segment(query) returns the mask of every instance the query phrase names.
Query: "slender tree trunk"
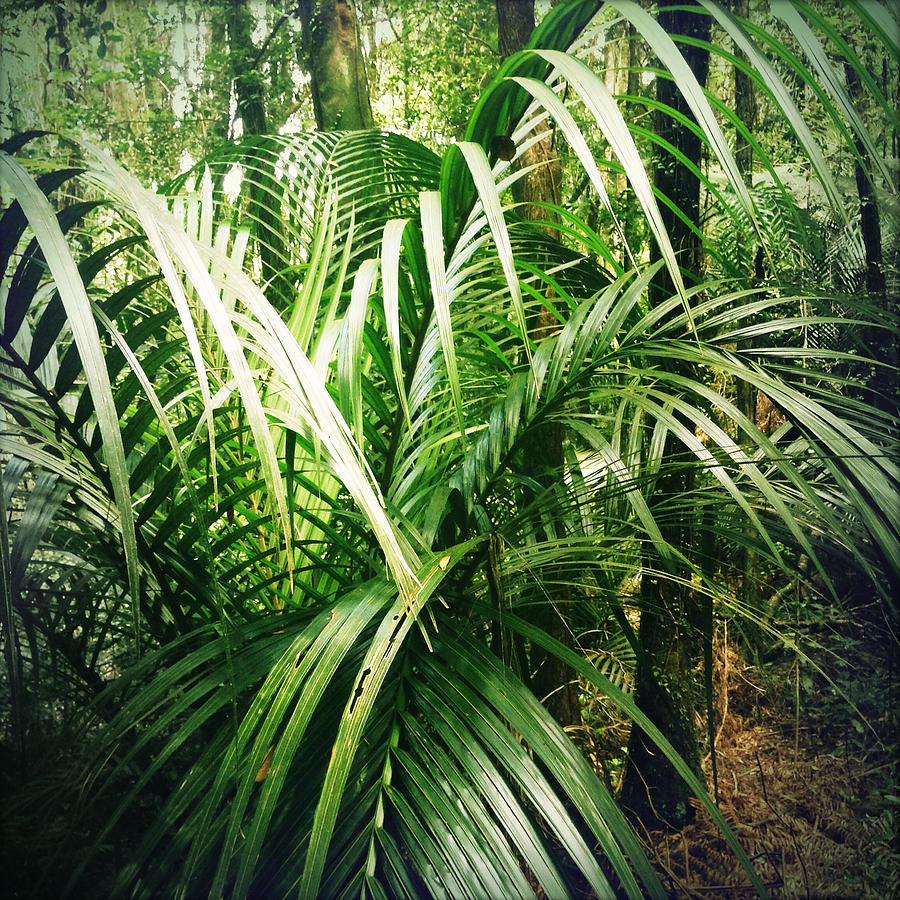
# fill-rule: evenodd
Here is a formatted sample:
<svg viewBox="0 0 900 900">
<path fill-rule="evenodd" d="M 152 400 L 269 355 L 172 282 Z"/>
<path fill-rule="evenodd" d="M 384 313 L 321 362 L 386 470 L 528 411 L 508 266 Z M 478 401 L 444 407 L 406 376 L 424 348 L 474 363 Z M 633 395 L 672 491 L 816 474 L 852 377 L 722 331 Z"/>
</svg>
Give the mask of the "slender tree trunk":
<svg viewBox="0 0 900 900">
<path fill-rule="evenodd" d="M 754 83 L 748 75 L 735 65 L 732 70 L 734 83 L 735 111 L 739 120 L 752 132 L 755 130 L 757 110 Z M 752 172 L 753 154 L 752 147 L 738 136 L 738 140 L 735 155 L 735 161 L 742 177 L 748 186 L 752 185 Z M 739 408 L 751 421 L 755 421 L 756 411 L 756 388 L 740 380 L 737 385 L 737 400 Z M 737 16 L 744 18 L 749 16 L 749 0 L 734 0 L 733 12 Z M 736 46 L 735 54 L 739 61 L 747 62 L 747 56 Z M 745 349 L 751 345 L 748 340 L 742 345 Z"/>
<path fill-rule="evenodd" d="M 300 0 L 298 8 L 303 34 L 302 48 L 304 60 L 311 77 L 311 88 L 317 127 L 321 131 L 353 131 L 373 129 L 374 123 L 356 9 L 353 0 Z M 386 212 L 378 197 L 379 191 L 364 185 L 355 195 L 357 225 L 370 217 L 377 218 Z M 368 164 L 378 167 L 377 150 L 368 159 Z"/>
<path fill-rule="evenodd" d="M 860 206 L 861 228 L 866 258 L 866 286 L 869 294 L 879 297 L 885 293 L 886 285 L 883 268 L 881 228 L 879 211 L 873 190 L 862 164 L 857 160 L 855 164 L 855 177 Z M 855 101 L 859 99 L 861 92 L 859 78 L 855 69 L 848 63 L 844 64 L 848 95 Z M 857 137 L 855 144 L 857 151 L 864 162 L 871 165 L 868 153 L 863 143 Z"/>
<path fill-rule="evenodd" d="M 855 163 L 855 178 L 860 205 L 860 223 L 865 253 L 866 271 L 866 288 L 869 301 L 884 309 L 887 301 L 887 291 L 882 252 L 882 240 L 880 216 L 874 189 L 861 163 L 858 159 Z M 895 414 L 897 410 L 897 378 L 893 373 L 898 363 L 898 350 L 896 341 L 884 337 L 878 328 L 867 328 L 864 334 L 868 344 L 873 347 L 884 347 L 880 355 L 891 368 L 878 367 L 870 378 L 869 385 L 873 392 L 873 402 L 883 411 L 889 414 Z M 848 62 L 844 66 L 848 94 L 854 102 L 858 101 L 862 93 L 858 73 Z M 861 139 L 855 138 L 855 147 L 862 161 L 871 169 L 873 164 Z"/>
<path fill-rule="evenodd" d="M 638 61 L 636 31 L 631 23 L 624 21 L 611 27 L 607 33 L 605 45 L 605 83 L 611 94 L 638 97 L 641 93 L 640 75 L 637 69 Z M 623 227 L 624 235 L 629 247 L 639 245 L 642 239 L 632 240 L 630 234 L 633 230 L 628 208 L 631 201 L 629 197 L 630 186 L 624 171 L 618 171 L 615 177 L 615 190 L 619 198 L 621 211 L 619 217 Z M 610 247 L 617 254 L 620 264 L 626 269 L 630 267 L 632 258 L 626 246 L 618 235 L 612 235 Z M 620 99 L 618 103 L 620 111 L 627 122 L 634 122 L 639 114 L 638 104 Z M 591 229 L 597 230 L 599 226 L 601 204 L 593 203 L 588 208 L 586 222 Z M 581 183 L 570 198 L 570 202 L 574 204 L 578 197 L 589 185 L 589 179 L 586 174 Z M 604 152 L 605 159 L 611 163 L 616 161 L 612 147 L 607 147 Z"/>
<path fill-rule="evenodd" d="M 299 9 L 303 30 L 303 46 L 310 75 L 315 114 L 318 130 L 361 130 L 373 128 L 374 124 L 358 30 L 356 10 L 353 0 L 302 0 Z"/>
<path fill-rule="evenodd" d="M 752 134 L 755 130 L 757 110 L 754 82 L 737 64 L 733 68 L 735 110 L 738 118 Z M 745 547 L 738 551 L 735 562 L 740 576 L 740 597 L 746 609 L 755 610 L 759 605 L 758 576 L 758 555 L 752 550 Z M 736 398 L 738 408 L 752 423 L 756 423 L 758 391 L 754 385 L 739 379 L 736 385 Z M 751 146 L 738 135 L 735 159 L 739 172 L 747 185 L 752 186 L 753 151 Z M 754 271 L 751 275 L 752 282 L 762 282 L 763 247 L 759 247 L 754 264 Z M 749 0 L 735 0 L 733 11 L 736 16 L 746 19 L 749 15 Z M 739 350 L 750 350 L 754 343 L 751 338 L 739 343 Z M 740 48 L 734 47 L 738 61 L 747 62 L 747 57 Z"/>
<path fill-rule="evenodd" d="M 561 236 L 554 224 L 555 217 L 538 204 L 544 202 L 559 203 L 560 164 L 554 149 L 551 130 L 545 122 L 536 129 L 542 138 L 518 157 L 515 164 L 518 169 L 539 165 L 517 180 L 513 187 L 513 196 L 520 205 L 520 213 L 527 221 L 540 222 L 539 227 L 549 236 L 558 240 Z M 532 676 L 531 688 L 559 723 L 565 726 L 581 724 L 581 709 L 578 697 L 578 685 L 574 672 L 554 656 L 534 647 L 531 659 Z M 564 464 L 562 427 L 555 423 L 547 423 L 536 431 L 525 450 L 531 475 L 544 487 L 549 488 L 560 478 Z M 534 0 L 496 0 L 498 27 L 498 45 L 502 56 L 506 57 L 524 48 L 534 28 Z M 568 620 L 572 602 L 569 588 L 562 583 L 568 580 L 563 573 L 555 573 L 558 583 L 549 587 L 549 595 L 536 618 L 536 623 L 561 642 L 571 647 L 573 642 Z M 529 317 L 529 334 L 537 343 L 558 327 L 557 319 L 542 305 L 537 312 Z"/>
<path fill-rule="evenodd" d="M 635 701 L 695 772 L 700 773 L 700 753 L 694 720 L 693 673 L 699 658 L 699 611 L 688 586 L 659 575 L 669 567 L 650 547 L 645 556 L 640 599 L 640 642 L 635 683 Z M 622 803 L 646 822 L 663 822 L 678 826 L 691 820 L 690 790 L 653 742 L 636 726 L 629 739 L 628 760 L 622 788 Z M 655 486 L 652 499 L 665 540 L 689 555 L 693 541 L 691 515 L 684 505 L 665 510 L 666 502 L 689 495 L 694 487 L 695 465 L 671 434 L 665 444 L 662 475 Z M 700 182 L 689 170 L 666 153 L 656 166 L 656 184 L 695 224 L 700 219 Z M 702 248 L 694 233 L 664 204 L 660 211 L 682 268 L 698 278 L 702 265 Z M 656 131 L 700 168 L 702 144 L 700 138 L 661 111 L 654 116 Z M 659 23 L 668 32 L 709 41 L 709 17 L 671 8 L 659 13 Z M 692 115 L 682 95 L 670 78 L 657 80 L 657 99 L 685 115 Z M 708 52 L 690 44 L 679 48 L 701 85 L 705 83 L 708 67 Z M 653 294 L 657 300 L 670 297 L 675 289 L 665 274 Z"/>
<path fill-rule="evenodd" d="M 700 221 L 700 182 L 696 175 L 666 151 L 660 150 L 655 169 L 655 186 L 673 202 L 690 221 L 696 224 Z M 703 262 L 701 242 L 676 213 L 664 204 L 660 204 L 660 214 L 674 248 L 678 262 L 686 278 L 699 280 Z M 654 128 L 657 134 L 668 141 L 699 168 L 701 162 L 702 142 L 699 136 L 662 111 L 655 111 L 653 118 Z M 667 33 L 709 41 L 710 29 L 708 16 L 676 9 L 666 9 L 659 12 L 658 21 Z M 694 118 L 683 95 L 672 78 L 657 78 L 657 100 L 689 118 Z M 708 50 L 690 45 L 679 45 L 680 50 L 701 86 L 705 84 L 709 66 Z M 674 293 L 674 286 L 666 273 L 658 281 L 657 299 L 666 299 Z"/>
<path fill-rule="evenodd" d="M 737 66 L 733 66 L 735 102 L 735 111 L 738 118 L 753 133 L 756 124 L 757 108 L 754 81 Z M 739 137 L 735 153 L 735 161 L 741 174 L 749 184 L 751 179 L 753 156 L 752 146 Z M 741 18 L 749 18 L 749 0 L 733 0 L 732 13 Z M 742 62 L 747 63 L 747 57 L 740 48 L 735 47 L 735 56 Z"/>
<path fill-rule="evenodd" d="M 699 628 L 702 611 L 692 597 L 690 587 L 669 578 L 665 563 L 650 547 L 644 555 L 639 604 L 640 611 L 639 648 L 635 678 L 635 703 L 659 729 L 694 772 L 700 775 L 700 752 L 694 719 L 695 701 L 694 691 L 695 673 L 700 651 Z M 666 824 L 679 827 L 692 819 L 691 792 L 655 744 L 638 726 L 633 726 L 629 740 L 627 763 L 621 794 L 622 804 L 647 824 Z M 654 490 L 654 511 L 658 514 L 663 538 L 687 554 L 693 541 L 690 511 L 682 505 L 679 513 L 665 515 L 660 512 L 667 500 L 680 498 L 693 489 L 693 464 L 686 458 L 683 472 L 677 469 L 678 450 L 672 441 L 667 441 L 664 463 L 671 471 L 659 479 Z"/>
<path fill-rule="evenodd" d="M 56 31 L 56 40 L 61 48 L 58 57 L 58 66 L 61 73 L 72 74 L 72 69 L 70 56 L 71 44 L 68 32 L 69 27 L 72 23 L 72 16 L 62 4 L 56 4 L 54 12 Z M 66 191 L 60 193 L 59 206 L 63 208 L 80 200 L 82 191 L 77 179 L 72 179 L 67 185 Z M 67 79 L 63 79 L 62 84 L 63 103 L 67 105 L 77 105 L 76 93 L 73 84 Z M 72 151 L 67 151 L 70 163 L 74 166 L 76 159 Z"/>
<path fill-rule="evenodd" d="M 631 80 L 630 66 L 633 49 L 633 41 L 628 40 L 630 22 L 624 21 L 609 30 L 606 37 L 604 52 L 605 73 L 604 78 L 607 89 L 614 95 L 628 93 Z M 615 175 L 616 192 L 620 194 L 627 189 L 627 178 L 623 170 Z M 612 161 L 616 158 L 612 147 L 607 147 L 605 154 L 607 160 Z M 623 253 L 622 258 L 627 260 L 627 256 Z M 620 108 L 625 106 L 621 103 Z"/>
<path fill-rule="evenodd" d="M 263 50 L 254 43 L 252 36 L 255 24 L 248 0 L 231 0 L 226 19 L 226 28 L 230 51 L 229 59 L 235 95 L 237 115 L 242 121 L 243 137 L 267 135 L 269 126 L 267 112 L 269 91 L 264 74 Z M 248 217 L 255 236 L 267 297 L 280 309 L 289 302 L 292 291 L 291 284 L 279 274 L 287 263 L 288 251 L 282 228 L 279 197 L 281 189 L 274 175 L 275 159 L 255 174 L 248 203 Z"/>
<path fill-rule="evenodd" d="M 231 0 L 226 21 L 230 51 L 231 73 L 236 97 L 237 115 L 241 118 L 245 135 L 258 135 L 267 133 L 266 110 L 266 90 L 258 56 L 258 50 L 252 39 L 254 23 L 247 0 Z"/>
<path fill-rule="evenodd" d="M 517 180 L 513 186 L 513 195 L 516 201 L 521 204 L 520 213 L 526 221 L 539 221 L 544 232 L 558 241 L 560 233 L 553 223 L 556 217 L 536 203 L 559 203 L 560 164 L 553 145 L 551 129 L 545 120 L 534 131 L 542 137 L 534 145 L 520 155 L 514 166 L 519 170 L 537 166 Z M 534 28 L 534 0 L 496 0 L 498 27 L 498 44 L 501 56 L 505 58 L 524 48 Z M 555 327 L 557 321 L 544 310 L 542 319 L 535 321 L 532 337 L 538 340 Z"/>
</svg>

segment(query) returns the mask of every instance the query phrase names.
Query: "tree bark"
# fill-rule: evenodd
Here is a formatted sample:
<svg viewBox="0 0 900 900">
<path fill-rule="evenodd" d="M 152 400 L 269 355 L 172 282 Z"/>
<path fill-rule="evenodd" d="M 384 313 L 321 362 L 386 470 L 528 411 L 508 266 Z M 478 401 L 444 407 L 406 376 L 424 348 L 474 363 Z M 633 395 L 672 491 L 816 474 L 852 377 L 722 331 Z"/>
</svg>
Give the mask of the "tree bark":
<svg viewBox="0 0 900 900">
<path fill-rule="evenodd" d="M 660 150 L 657 156 L 655 172 L 655 186 L 673 201 L 690 222 L 700 222 L 700 181 L 692 171 L 664 150 Z M 679 264 L 686 277 L 698 280 L 703 265 L 702 246 L 697 237 L 673 210 L 660 203 L 660 214 L 673 246 Z M 699 167 L 701 163 L 702 142 L 700 137 L 663 111 L 654 111 L 653 122 L 656 133 L 682 152 L 686 158 Z M 708 41 L 710 37 L 709 17 L 678 9 L 663 9 L 657 19 L 667 33 Z M 657 78 L 657 100 L 692 120 L 693 115 L 682 93 L 671 78 Z M 679 49 L 701 86 L 705 85 L 709 67 L 708 50 L 690 45 L 681 45 Z M 674 286 L 664 269 L 658 282 L 657 299 L 666 299 L 674 293 Z"/>
<path fill-rule="evenodd" d="M 498 25 L 498 47 L 501 57 L 505 59 L 524 48 L 535 26 L 534 13 L 534 0 L 495 0 Z"/>
<path fill-rule="evenodd" d="M 544 202 L 559 203 L 560 165 L 553 146 L 552 131 L 544 121 L 534 131 L 542 137 L 533 146 L 519 156 L 513 166 L 518 170 L 539 166 L 517 180 L 512 187 L 514 199 L 521 204 L 520 213 L 528 221 L 542 221 L 541 230 L 558 241 L 561 233 L 551 223 L 556 217 L 536 204 Z M 505 58 L 524 48 L 534 28 L 534 0 L 496 0 L 498 27 L 498 44 L 501 55 Z M 554 328 L 555 320 L 550 315 L 548 320 L 536 324 L 540 333 L 531 335 L 537 340 Z"/>
<path fill-rule="evenodd" d="M 56 30 L 56 39 L 59 45 L 58 64 L 59 70 L 64 73 L 72 73 L 70 56 L 71 44 L 67 30 L 72 23 L 72 14 L 67 12 L 63 5 L 57 4 L 54 10 L 54 14 Z M 66 192 L 61 192 L 58 201 L 60 209 L 67 207 L 81 199 L 82 190 L 78 180 L 74 179 L 69 182 Z M 63 102 L 68 105 L 77 105 L 76 93 L 72 83 L 67 79 L 62 82 Z M 71 164 L 75 164 L 76 158 L 71 150 L 66 152 Z"/>
<path fill-rule="evenodd" d="M 303 28 L 303 46 L 311 79 L 311 87 L 316 121 L 319 131 L 372 129 L 374 124 L 358 30 L 356 9 L 353 0 L 302 0 L 298 7 Z"/>
<path fill-rule="evenodd" d="M 636 46 L 634 26 L 630 22 L 624 21 L 611 27 L 607 33 L 605 47 L 605 84 L 613 96 L 625 94 L 636 97 L 640 94 L 640 78 L 636 68 Z M 628 241 L 629 227 L 627 208 L 627 194 L 629 183 L 624 171 L 618 171 L 615 176 L 616 190 L 624 211 L 620 216 L 625 236 Z M 620 264 L 626 269 L 632 265 L 629 251 L 618 235 L 613 234 L 611 247 L 615 246 Z M 626 121 L 634 121 L 637 114 L 634 103 L 619 100 L 619 107 Z M 594 215 L 588 218 L 588 224 L 596 230 L 599 225 L 599 217 L 596 211 L 600 208 L 599 203 L 593 206 Z M 615 152 L 609 145 L 604 152 L 605 158 L 611 163 L 615 161 Z"/>
<path fill-rule="evenodd" d="M 687 586 L 663 575 L 670 566 L 650 547 L 645 555 L 640 598 L 639 652 L 635 682 L 635 702 L 695 772 L 700 773 L 700 754 L 694 719 L 693 680 L 699 655 L 698 634 L 699 612 Z M 693 819 L 689 788 L 654 744 L 636 725 L 631 732 L 621 802 L 646 823 L 665 823 L 677 827 Z M 652 501 L 665 540 L 689 555 L 693 541 L 691 517 L 683 503 L 674 512 L 665 510 L 665 502 L 689 495 L 694 487 L 695 468 L 691 457 L 670 433 L 663 452 L 663 473 L 654 488 Z M 656 165 L 656 186 L 696 224 L 700 213 L 700 180 L 686 167 L 665 152 Z M 699 276 L 702 266 L 702 247 L 696 235 L 664 204 L 659 208 L 682 269 Z M 663 112 L 654 114 L 655 130 L 700 168 L 702 143 L 699 137 Z M 659 23 L 668 33 L 709 41 L 709 17 L 678 9 L 666 9 L 659 13 Z M 657 82 L 657 98 L 683 115 L 692 115 L 684 97 L 671 79 L 661 77 Z M 701 85 L 705 84 L 708 68 L 708 51 L 688 44 L 679 48 Z M 675 287 L 664 273 L 652 294 L 657 301 L 671 296 Z"/>
<path fill-rule="evenodd" d="M 639 602 L 640 611 L 639 648 L 635 678 L 635 703 L 662 733 L 695 773 L 700 774 L 700 753 L 694 718 L 694 671 L 699 660 L 698 624 L 701 613 L 687 585 L 671 579 L 665 572 L 665 564 L 651 549 L 645 554 Z M 635 724 L 630 735 L 621 795 L 621 803 L 650 827 L 655 824 L 679 827 L 692 820 L 691 792 L 657 746 Z M 667 442 L 664 464 L 676 470 L 659 480 L 654 491 L 654 511 L 658 512 L 666 499 L 681 497 L 693 488 L 692 466 L 688 458 L 684 473 L 677 471 L 675 442 Z M 686 553 L 693 539 L 687 507 L 682 506 L 681 514 L 661 525 L 662 537 Z"/>
</svg>

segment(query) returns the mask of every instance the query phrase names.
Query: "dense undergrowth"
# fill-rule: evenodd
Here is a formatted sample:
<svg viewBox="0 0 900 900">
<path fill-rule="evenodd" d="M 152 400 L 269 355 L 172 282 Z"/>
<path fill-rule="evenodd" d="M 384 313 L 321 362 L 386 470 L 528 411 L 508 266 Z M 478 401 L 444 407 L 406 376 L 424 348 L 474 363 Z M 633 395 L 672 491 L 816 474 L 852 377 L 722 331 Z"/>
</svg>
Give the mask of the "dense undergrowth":
<svg viewBox="0 0 900 900">
<path fill-rule="evenodd" d="M 750 645 L 726 619 L 717 630 L 715 642 L 716 778 L 708 745 L 702 762 L 709 790 L 747 850 L 774 900 L 795 900 L 893 897 L 900 888 L 900 850 L 896 847 L 900 817 L 897 637 L 880 604 L 847 594 L 839 608 L 804 595 L 778 626 L 791 645 L 775 638 Z M 59 783 L 55 774 L 72 751 L 67 731 L 47 720 L 39 757 L 28 760 L 23 772 L 10 757 L 0 769 L 4 814 L 0 828 L 0 865 L 5 881 L 4 896 L 20 900 L 58 897 L 102 824 L 103 808 L 79 809 L 80 785 Z M 715 824 L 697 804 L 695 822 L 677 830 L 649 830 L 635 819 L 637 833 L 671 898 L 691 899 L 753 896 L 753 888 Z M 630 723 L 583 683 L 584 726 L 570 733 L 613 790 L 619 781 Z M 152 791 L 97 855 L 86 883 L 93 885 L 91 897 L 107 896 L 130 846 L 155 817 Z M 616 668 L 627 686 L 634 660 L 606 649 L 606 671 Z M 160 784 L 156 802 L 162 803 L 169 785 Z M 698 724 L 703 725 L 702 707 L 697 706 Z M 583 885 L 584 897 L 596 896 Z"/>
</svg>

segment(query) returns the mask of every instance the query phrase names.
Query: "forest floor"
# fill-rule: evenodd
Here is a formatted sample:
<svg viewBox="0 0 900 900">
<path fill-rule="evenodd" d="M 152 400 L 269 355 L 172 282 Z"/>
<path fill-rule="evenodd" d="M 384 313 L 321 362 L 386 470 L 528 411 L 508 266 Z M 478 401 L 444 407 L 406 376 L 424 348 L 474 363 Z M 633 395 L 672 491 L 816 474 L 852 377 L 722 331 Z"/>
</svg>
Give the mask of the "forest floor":
<svg viewBox="0 0 900 900">
<path fill-rule="evenodd" d="M 896 707 L 898 680 L 896 639 L 873 610 L 854 610 L 841 621 L 827 616 L 797 639 L 809 658 L 786 650 L 760 665 L 752 666 L 731 642 L 719 639 L 716 693 L 718 712 L 716 755 L 719 806 L 775 900 L 835 900 L 900 898 L 900 798 Z M 678 831 L 646 831 L 639 836 L 671 898 L 739 898 L 756 896 L 754 889 L 710 817 L 700 807 L 693 823 Z M 711 757 L 703 761 L 711 796 L 714 792 Z"/>
</svg>

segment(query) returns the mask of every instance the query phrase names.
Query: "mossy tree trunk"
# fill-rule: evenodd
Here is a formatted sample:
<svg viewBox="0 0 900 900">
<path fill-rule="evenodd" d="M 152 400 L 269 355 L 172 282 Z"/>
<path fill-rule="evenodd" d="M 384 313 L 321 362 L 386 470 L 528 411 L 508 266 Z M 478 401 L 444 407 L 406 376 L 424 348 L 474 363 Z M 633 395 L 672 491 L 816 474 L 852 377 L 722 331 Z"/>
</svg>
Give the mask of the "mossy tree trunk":
<svg viewBox="0 0 900 900">
<path fill-rule="evenodd" d="M 298 7 L 303 28 L 303 47 L 311 80 L 311 87 L 317 127 L 321 130 L 361 130 L 373 128 L 374 124 L 362 51 L 359 38 L 356 9 L 353 0 L 302 0 Z"/>
</svg>

